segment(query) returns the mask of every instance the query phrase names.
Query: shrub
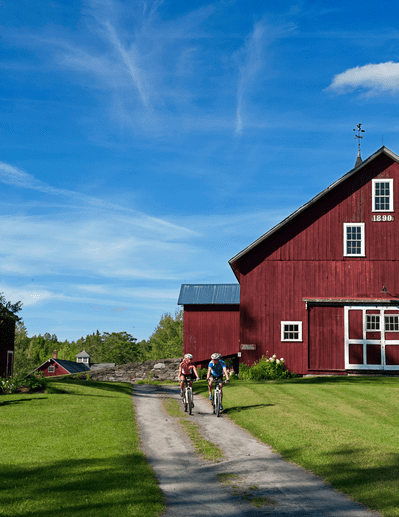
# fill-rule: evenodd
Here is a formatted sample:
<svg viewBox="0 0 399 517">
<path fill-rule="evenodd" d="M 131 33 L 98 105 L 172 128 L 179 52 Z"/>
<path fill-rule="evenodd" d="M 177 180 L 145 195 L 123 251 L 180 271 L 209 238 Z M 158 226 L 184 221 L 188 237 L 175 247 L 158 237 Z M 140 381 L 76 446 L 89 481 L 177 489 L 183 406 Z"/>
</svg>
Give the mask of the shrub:
<svg viewBox="0 0 399 517">
<path fill-rule="evenodd" d="M 274 355 L 272 357 L 262 356 L 260 360 L 256 362 L 250 367 L 244 364 L 240 364 L 240 379 L 245 380 L 259 380 L 282 379 L 295 377 L 295 374 L 286 369 L 285 361 L 283 358 L 279 359 Z"/>
<path fill-rule="evenodd" d="M 0 378 L 0 392 L 10 394 L 20 392 L 29 392 L 36 391 L 44 389 L 45 385 L 45 378 L 42 372 L 28 377 L 24 377 L 23 375 L 17 375 L 11 378 Z"/>
</svg>

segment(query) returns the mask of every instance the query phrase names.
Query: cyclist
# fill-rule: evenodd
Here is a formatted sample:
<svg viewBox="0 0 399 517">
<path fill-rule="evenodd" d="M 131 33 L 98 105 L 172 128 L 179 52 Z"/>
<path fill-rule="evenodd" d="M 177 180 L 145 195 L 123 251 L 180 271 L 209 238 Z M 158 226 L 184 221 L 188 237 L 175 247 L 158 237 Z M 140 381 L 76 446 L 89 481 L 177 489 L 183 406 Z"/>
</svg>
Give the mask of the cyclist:
<svg viewBox="0 0 399 517">
<path fill-rule="evenodd" d="M 185 354 L 185 355 L 179 367 L 179 372 L 178 376 L 180 380 L 180 394 L 183 398 L 183 390 L 185 379 L 188 378 L 190 379 L 190 387 L 192 387 L 192 383 L 193 379 L 199 380 L 198 373 L 196 367 L 192 361 L 193 355 L 189 354 Z"/>
<path fill-rule="evenodd" d="M 207 376 L 208 383 L 209 399 L 212 404 L 212 383 L 214 379 L 219 381 L 219 385 L 221 392 L 221 397 L 223 397 L 222 388 L 223 373 L 226 377 L 226 382 L 230 381 L 229 380 L 229 376 L 227 370 L 227 366 L 225 362 L 221 359 L 221 355 L 219 353 L 215 353 L 211 355 L 211 361 L 209 362 Z M 223 410 L 222 404 L 219 409 Z"/>
</svg>

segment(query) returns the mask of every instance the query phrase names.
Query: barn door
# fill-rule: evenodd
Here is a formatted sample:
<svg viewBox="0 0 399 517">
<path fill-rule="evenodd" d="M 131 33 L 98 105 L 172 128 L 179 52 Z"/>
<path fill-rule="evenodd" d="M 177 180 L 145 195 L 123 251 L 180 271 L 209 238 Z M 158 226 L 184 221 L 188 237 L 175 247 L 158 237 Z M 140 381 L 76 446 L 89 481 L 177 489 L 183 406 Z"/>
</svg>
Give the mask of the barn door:
<svg viewBox="0 0 399 517">
<path fill-rule="evenodd" d="M 345 367 L 349 369 L 372 370 L 399 370 L 399 307 L 345 307 Z"/>
</svg>

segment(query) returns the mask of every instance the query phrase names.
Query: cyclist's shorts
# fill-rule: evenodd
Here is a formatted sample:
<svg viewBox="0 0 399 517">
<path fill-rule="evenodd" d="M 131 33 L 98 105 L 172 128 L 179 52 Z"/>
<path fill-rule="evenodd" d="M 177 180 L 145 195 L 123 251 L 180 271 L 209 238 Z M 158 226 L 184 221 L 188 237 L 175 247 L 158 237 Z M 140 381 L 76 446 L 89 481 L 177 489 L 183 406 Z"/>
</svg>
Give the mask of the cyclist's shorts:
<svg viewBox="0 0 399 517">
<path fill-rule="evenodd" d="M 210 376 L 209 379 L 210 381 L 214 382 L 218 383 L 216 382 L 222 383 L 223 381 L 223 377 L 221 376 Z"/>
</svg>

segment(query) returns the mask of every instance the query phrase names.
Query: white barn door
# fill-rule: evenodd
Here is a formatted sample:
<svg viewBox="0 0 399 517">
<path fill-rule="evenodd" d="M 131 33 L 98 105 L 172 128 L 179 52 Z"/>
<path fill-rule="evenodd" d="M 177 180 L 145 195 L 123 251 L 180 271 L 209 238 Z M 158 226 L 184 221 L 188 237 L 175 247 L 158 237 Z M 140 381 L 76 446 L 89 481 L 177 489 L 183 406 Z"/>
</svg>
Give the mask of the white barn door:
<svg viewBox="0 0 399 517">
<path fill-rule="evenodd" d="M 384 307 L 378 306 L 370 307 L 362 307 L 354 306 L 345 308 L 345 369 L 372 370 L 399 370 L 399 307 Z"/>
</svg>

